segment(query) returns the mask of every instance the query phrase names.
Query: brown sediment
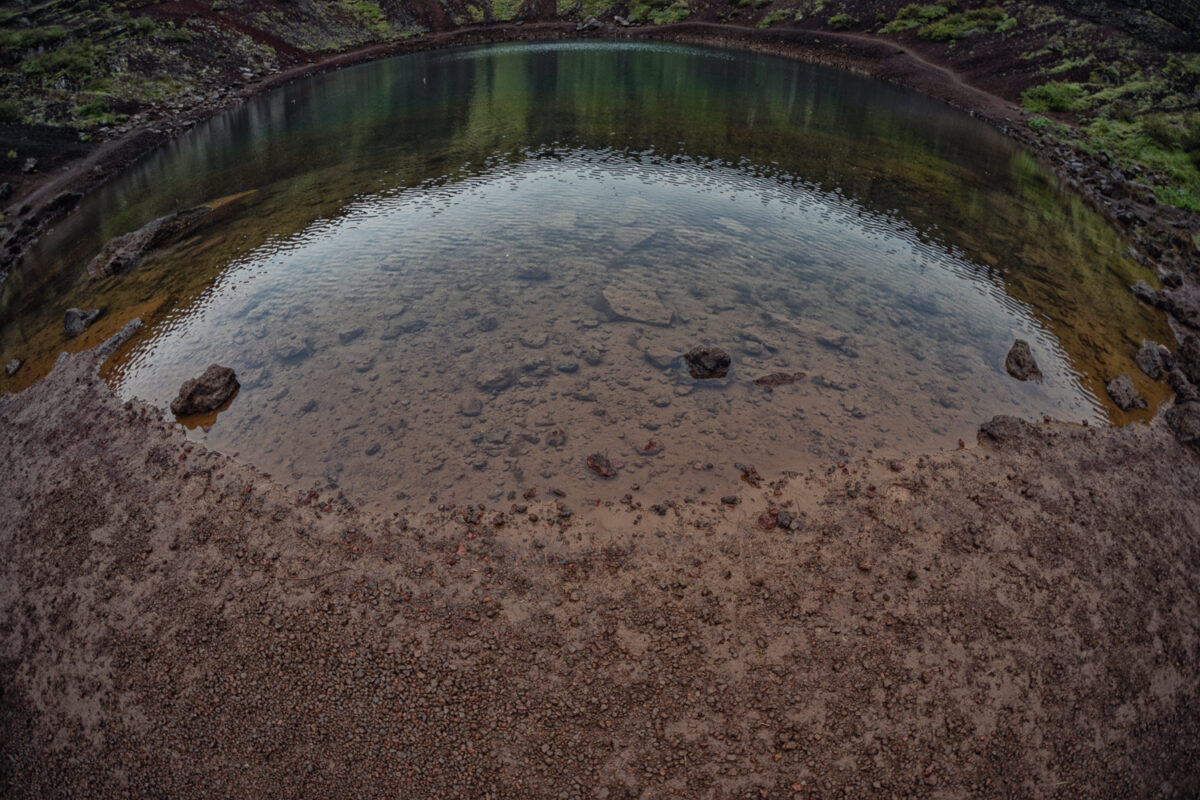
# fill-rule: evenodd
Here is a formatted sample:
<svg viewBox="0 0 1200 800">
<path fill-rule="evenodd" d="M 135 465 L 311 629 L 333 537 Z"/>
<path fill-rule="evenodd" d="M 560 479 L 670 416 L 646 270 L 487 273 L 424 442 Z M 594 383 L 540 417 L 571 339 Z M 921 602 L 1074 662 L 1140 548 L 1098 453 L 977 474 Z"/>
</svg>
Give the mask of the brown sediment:
<svg viewBox="0 0 1200 800">
<path fill-rule="evenodd" d="M 1200 609 L 1193 578 L 1200 563 L 1200 468 L 1160 425 L 1115 430 L 1004 421 L 980 448 L 891 463 L 862 459 L 737 492 L 722 503 L 672 503 L 645 509 L 636 497 L 591 508 L 552 496 L 486 507 L 450 505 L 384 520 L 351 508 L 334 492 L 288 493 L 262 473 L 192 444 L 154 408 L 120 402 L 96 375 L 97 356 L 67 355 L 39 385 L 0 400 L 0 545 L 2 549 L 0 738 L 5 796 L 335 796 L 365 785 L 380 795 L 423 797 L 844 796 L 1154 796 L 1193 796 L 1200 788 Z"/>
</svg>

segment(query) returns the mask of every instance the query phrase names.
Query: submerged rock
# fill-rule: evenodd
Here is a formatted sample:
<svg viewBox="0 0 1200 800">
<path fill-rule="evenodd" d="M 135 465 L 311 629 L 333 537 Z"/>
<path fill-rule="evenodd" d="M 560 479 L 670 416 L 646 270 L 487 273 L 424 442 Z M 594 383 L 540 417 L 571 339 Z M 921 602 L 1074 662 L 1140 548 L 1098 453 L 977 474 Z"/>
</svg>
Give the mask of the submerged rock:
<svg viewBox="0 0 1200 800">
<path fill-rule="evenodd" d="M 834 332 L 820 333 L 816 337 L 817 342 L 824 347 L 838 352 L 850 358 L 858 358 L 859 354 L 852 340 L 848 335 Z"/>
<path fill-rule="evenodd" d="M 338 332 L 338 339 L 340 344 L 345 345 L 350 343 L 362 336 L 365 332 L 365 328 L 361 327 L 351 329 Z"/>
<path fill-rule="evenodd" d="M 176 399 L 171 402 L 170 409 L 177 416 L 185 416 L 209 412 L 215 410 L 228 400 L 239 387 L 234 369 L 214 364 L 209 366 L 199 378 L 190 379 L 183 384 Z"/>
<path fill-rule="evenodd" d="M 1142 345 L 1135 358 L 1136 363 L 1143 372 L 1153 380 L 1159 380 L 1169 368 L 1171 361 L 1170 354 L 1164 347 L 1153 341 L 1144 340 Z"/>
<path fill-rule="evenodd" d="M 8 377 L 13 377 L 20 368 L 23 362 L 18 359 L 12 359 L 5 367 L 5 372 Z"/>
<path fill-rule="evenodd" d="M 805 372 L 788 373 L 782 372 L 778 372 L 757 378 L 753 381 L 757 385 L 767 387 L 772 389 L 777 387 L 794 383 L 805 378 Z"/>
<path fill-rule="evenodd" d="M 620 285 L 614 284 L 605 288 L 602 293 L 612 315 L 620 319 L 634 321 L 664 327 L 670 327 L 672 316 L 671 311 L 663 304 L 652 288 L 638 284 L 628 284 Z"/>
<path fill-rule="evenodd" d="M 549 270 L 542 266 L 526 265 L 518 268 L 513 275 L 519 280 L 538 282 L 549 280 L 551 276 Z"/>
<path fill-rule="evenodd" d="M 678 352 L 668 348 L 656 345 L 649 345 L 643 349 L 643 353 L 646 360 L 652 365 L 661 370 L 669 370 L 680 356 Z"/>
<path fill-rule="evenodd" d="M 1008 373 L 1019 380 L 1041 382 L 1043 376 L 1033 356 L 1028 341 L 1017 339 L 1006 357 L 1005 366 Z"/>
<path fill-rule="evenodd" d="M 502 370 L 494 370 L 483 373 L 476 379 L 476 387 L 482 391 L 493 393 L 497 393 L 506 389 L 514 383 L 516 375 L 513 369 L 504 369 Z"/>
<path fill-rule="evenodd" d="M 274 348 L 275 353 L 281 361 L 289 363 L 299 362 L 312 354 L 311 344 L 307 338 L 294 334 L 282 335 L 275 341 Z"/>
<path fill-rule="evenodd" d="M 1147 401 L 1139 395 L 1129 375 L 1121 374 L 1108 383 L 1106 388 L 1109 395 L 1119 408 L 1126 411 L 1136 408 L 1143 409 L 1147 407 Z"/>
<path fill-rule="evenodd" d="M 85 332 L 101 314 L 100 309 L 84 310 L 73 308 L 65 312 L 64 327 L 67 337 L 74 338 Z"/>
<path fill-rule="evenodd" d="M 155 219 L 136 231 L 116 237 L 105 244 L 87 266 L 88 276 L 98 278 L 127 273 L 139 265 L 148 254 L 177 240 L 192 230 L 214 211 L 211 206 L 199 206 Z"/>
<path fill-rule="evenodd" d="M 460 413 L 464 416 L 471 417 L 476 417 L 482 415 L 483 405 L 479 398 L 470 398 L 460 402 L 459 409 Z"/>
<path fill-rule="evenodd" d="M 380 338 L 385 341 L 393 340 L 403 335 L 407 335 L 417 333 L 423 330 L 427 327 L 427 321 L 423 319 L 415 319 L 401 324 L 393 324 L 382 334 Z"/>
<path fill-rule="evenodd" d="M 731 359 L 728 353 L 718 348 L 713 347 L 697 346 L 685 354 L 685 359 L 692 377 L 699 380 L 721 378 L 727 374 L 731 364 Z"/>
</svg>

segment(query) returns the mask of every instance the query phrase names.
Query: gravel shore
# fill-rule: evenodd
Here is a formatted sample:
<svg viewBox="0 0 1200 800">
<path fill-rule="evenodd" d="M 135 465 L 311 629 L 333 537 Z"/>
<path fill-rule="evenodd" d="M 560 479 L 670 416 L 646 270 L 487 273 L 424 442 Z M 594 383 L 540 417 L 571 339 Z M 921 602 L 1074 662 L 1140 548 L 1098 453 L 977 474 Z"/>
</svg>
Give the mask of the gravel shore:
<svg viewBox="0 0 1200 800">
<path fill-rule="evenodd" d="M 121 403 L 95 375 L 103 350 L 63 357 L 50 377 L 20 394 L 0 398 L 0 543 L 6 555 L 0 582 L 0 794 L 9 797 L 991 797 L 1196 797 L 1200 789 L 1200 611 L 1194 579 L 1200 567 L 1200 468 L 1160 424 L 1103 431 L 1058 423 L 992 425 L 978 447 L 902 462 L 854 462 L 735 492 L 738 504 L 582 505 L 581 499 L 537 496 L 490 509 L 443 507 L 403 519 L 378 519 L 331 497 L 291 494 L 251 468 L 197 447 L 155 409 Z"/>
</svg>

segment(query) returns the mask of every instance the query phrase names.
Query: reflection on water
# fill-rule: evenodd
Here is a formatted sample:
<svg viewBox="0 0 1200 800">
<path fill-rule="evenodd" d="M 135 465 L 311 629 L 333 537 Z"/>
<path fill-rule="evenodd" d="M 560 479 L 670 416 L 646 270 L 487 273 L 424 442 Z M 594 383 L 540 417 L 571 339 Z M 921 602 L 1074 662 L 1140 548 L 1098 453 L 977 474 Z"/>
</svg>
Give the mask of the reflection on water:
<svg viewBox="0 0 1200 800">
<path fill-rule="evenodd" d="M 1143 275 L 1102 222 L 1052 185 L 1034 164 L 988 129 L 920 97 L 840 73 L 769 57 L 678 47 L 614 45 L 501 46 L 405 57 L 348 70 L 280 91 L 187 136 L 96 198 L 56 230 L 5 293 L 1 351 L 33 359 L 17 379 L 30 381 L 62 345 L 61 312 L 70 305 L 107 308 L 92 340 L 139 313 L 151 323 L 109 366 L 120 392 L 166 406 L 181 382 L 215 361 L 236 368 L 244 388 L 229 409 L 193 434 L 301 486 L 334 483 L 380 507 L 443 496 L 480 501 L 538 485 L 585 497 L 619 497 L 635 485 L 656 498 L 729 487 L 735 461 L 753 462 L 764 475 L 864 455 L 953 446 L 994 413 L 1125 421 L 1102 394 L 1105 381 L 1122 370 L 1142 379 L 1130 358 L 1143 337 L 1171 340 L 1162 318 L 1138 306 L 1125 287 Z M 243 192 L 215 223 L 125 277 L 91 282 L 80 268 L 103 241 L 169 210 Z M 678 357 L 696 344 L 722 347 L 734 366 L 720 381 L 694 381 Z M 1047 380 L 1021 384 L 1004 373 L 1003 358 L 1014 337 L 1029 339 Z M 588 472 L 584 459 L 599 451 L 621 468 L 612 481 Z M 806 377 L 771 390 L 752 381 L 779 371 Z"/>
</svg>

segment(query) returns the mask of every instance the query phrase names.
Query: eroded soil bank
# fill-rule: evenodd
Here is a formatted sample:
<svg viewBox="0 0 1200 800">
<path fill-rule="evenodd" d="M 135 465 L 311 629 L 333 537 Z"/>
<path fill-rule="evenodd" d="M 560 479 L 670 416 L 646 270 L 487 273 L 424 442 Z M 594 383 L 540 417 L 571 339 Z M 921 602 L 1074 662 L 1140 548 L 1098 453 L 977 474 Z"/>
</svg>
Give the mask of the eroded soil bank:
<svg viewBox="0 0 1200 800">
<path fill-rule="evenodd" d="M 579 498 L 535 497 L 484 509 L 444 508 L 427 516 L 381 520 L 349 508 L 335 497 L 288 494 L 253 469 L 193 446 L 154 409 L 120 403 L 95 376 L 97 353 L 65 356 L 50 377 L 21 394 L 0 399 L 0 543 L 6 555 L 0 582 L 4 794 L 11 797 L 794 797 L 1194 797 L 1200 790 L 1200 610 L 1194 582 L 1200 563 L 1200 469 L 1162 426 L 1099 430 L 1061 424 L 996 426 L 981 447 L 907 462 L 856 462 L 766 485 L 736 489 L 738 505 L 579 506 Z"/>
</svg>

